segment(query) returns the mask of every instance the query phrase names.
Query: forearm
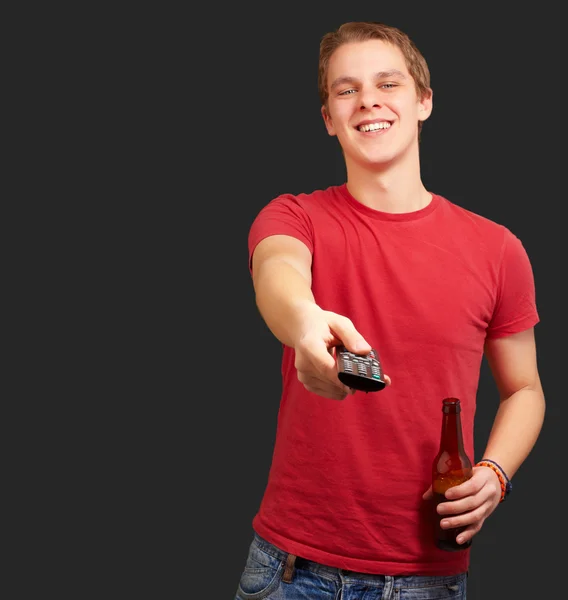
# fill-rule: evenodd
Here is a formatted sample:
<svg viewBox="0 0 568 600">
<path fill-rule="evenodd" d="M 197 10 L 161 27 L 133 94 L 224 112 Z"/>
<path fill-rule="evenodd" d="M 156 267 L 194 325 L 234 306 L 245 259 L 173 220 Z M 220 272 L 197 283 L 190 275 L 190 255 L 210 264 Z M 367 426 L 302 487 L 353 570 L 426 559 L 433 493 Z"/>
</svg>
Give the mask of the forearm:
<svg viewBox="0 0 568 600">
<path fill-rule="evenodd" d="M 516 392 L 507 398 L 501 400 L 483 457 L 498 462 L 509 478 L 513 476 L 531 451 L 535 444 L 543 424 L 545 409 L 545 400 L 540 381 L 535 388 L 524 388 Z"/>
<path fill-rule="evenodd" d="M 293 347 L 300 335 L 310 314 L 319 309 L 315 302 L 310 283 L 298 270 L 284 260 L 277 258 L 264 261 L 255 276 L 254 281 L 257 306 L 264 320 L 271 331 L 279 341 L 288 346 Z"/>
</svg>

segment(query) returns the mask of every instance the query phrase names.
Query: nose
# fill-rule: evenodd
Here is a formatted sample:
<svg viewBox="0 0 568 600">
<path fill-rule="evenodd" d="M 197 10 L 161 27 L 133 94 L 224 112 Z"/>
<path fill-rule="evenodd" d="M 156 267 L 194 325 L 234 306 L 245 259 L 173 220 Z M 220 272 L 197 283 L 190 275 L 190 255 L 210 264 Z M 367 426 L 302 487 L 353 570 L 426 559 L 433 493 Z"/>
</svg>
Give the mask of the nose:
<svg viewBox="0 0 568 600">
<path fill-rule="evenodd" d="M 360 109 L 363 110 L 373 107 L 379 107 L 382 105 L 380 97 L 380 91 L 373 87 L 371 88 L 365 88 L 361 93 L 360 98 L 361 104 Z"/>
</svg>

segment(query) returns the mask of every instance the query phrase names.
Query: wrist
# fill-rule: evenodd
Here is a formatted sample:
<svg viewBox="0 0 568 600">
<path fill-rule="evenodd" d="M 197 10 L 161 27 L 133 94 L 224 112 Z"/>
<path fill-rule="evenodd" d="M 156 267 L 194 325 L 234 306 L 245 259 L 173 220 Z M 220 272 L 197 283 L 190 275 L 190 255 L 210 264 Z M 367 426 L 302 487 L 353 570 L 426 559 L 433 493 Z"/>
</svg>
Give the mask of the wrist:
<svg viewBox="0 0 568 600">
<path fill-rule="evenodd" d="M 313 326 L 314 322 L 321 318 L 323 311 L 313 300 L 302 299 L 295 302 L 292 307 L 294 314 L 294 326 L 295 330 L 293 334 L 293 341 L 292 346 L 295 350 L 299 342 L 303 339 L 306 334 Z"/>
<path fill-rule="evenodd" d="M 490 459 L 485 458 L 475 464 L 476 467 L 486 467 L 491 469 L 498 477 L 501 490 L 501 494 L 500 498 L 499 503 L 503 502 L 508 496 L 512 489 L 512 484 L 506 473 L 499 464 L 494 461 Z"/>
</svg>

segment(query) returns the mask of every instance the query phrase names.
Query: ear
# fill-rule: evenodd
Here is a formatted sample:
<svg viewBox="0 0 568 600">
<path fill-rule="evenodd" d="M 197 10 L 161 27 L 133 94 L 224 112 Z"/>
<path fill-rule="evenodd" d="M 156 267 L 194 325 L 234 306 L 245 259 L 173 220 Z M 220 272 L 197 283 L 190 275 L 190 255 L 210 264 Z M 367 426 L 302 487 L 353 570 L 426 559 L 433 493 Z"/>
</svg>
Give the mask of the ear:
<svg viewBox="0 0 568 600">
<path fill-rule="evenodd" d="M 331 118 L 329 115 L 328 111 L 324 104 L 321 108 L 321 113 L 324 120 L 324 123 L 328 133 L 331 136 L 335 136 L 336 132 Z"/>
<path fill-rule="evenodd" d="M 419 103 L 419 120 L 424 121 L 431 115 L 433 107 L 433 90 L 429 88 L 423 95 Z"/>
</svg>

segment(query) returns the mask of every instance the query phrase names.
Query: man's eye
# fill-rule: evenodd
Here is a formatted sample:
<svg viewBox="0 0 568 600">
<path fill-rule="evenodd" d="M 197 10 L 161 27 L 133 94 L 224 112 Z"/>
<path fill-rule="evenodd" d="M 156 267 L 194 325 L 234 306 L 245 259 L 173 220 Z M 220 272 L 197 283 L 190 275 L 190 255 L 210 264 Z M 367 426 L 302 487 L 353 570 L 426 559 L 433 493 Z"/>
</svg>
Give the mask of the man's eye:
<svg viewBox="0 0 568 600">
<path fill-rule="evenodd" d="M 352 92 L 356 92 L 355 91 L 354 89 L 350 89 L 346 90 L 342 92 L 341 91 L 339 95 L 346 95 Z"/>
<path fill-rule="evenodd" d="M 396 87 L 396 84 L 388 83 L 387 84 L 383 84 L 379 87 L 392 88 Z"/>
</svg>

